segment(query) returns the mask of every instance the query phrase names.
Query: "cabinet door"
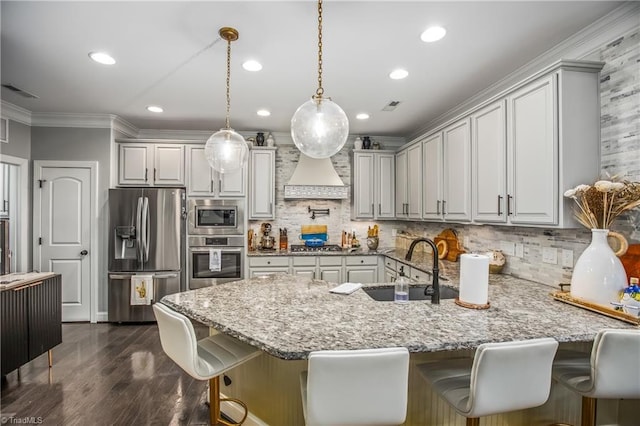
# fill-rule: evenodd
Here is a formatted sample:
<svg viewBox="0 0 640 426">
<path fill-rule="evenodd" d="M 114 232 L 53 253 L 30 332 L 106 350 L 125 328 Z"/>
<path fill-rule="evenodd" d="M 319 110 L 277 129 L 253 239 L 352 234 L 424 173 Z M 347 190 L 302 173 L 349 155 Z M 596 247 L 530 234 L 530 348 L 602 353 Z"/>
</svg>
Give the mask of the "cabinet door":
<svg viewBox="0 0 640 426">
<path fill-rule="evenodd" d="M 377 218 L 395 218 L 395 155 L 391 154 L 376 154 L 376 156 L 375 191 L 377 188 Z"/>
<path fill-rule="evenodd" d="M 121 185 L 150 185 L 153 177 L 148 174 L 153 172 L 152 168 L 153 158 L 153 146 L 144 144 L 120 144 L 119 149 L 119 174 L 118 183 Z"/>
<path fill-rule="evenodd" d="M 377 267 L 347 267 L 346 272 L 346 282 L 363 283 L 372 283 L 377 282 Z"/>
<path fill-rule="evenodd" d="M 249 206 L 249 215 L 248 219 L 274 219 L 274 204 L 275 182 L 274 178 L 275 158 L 275 151 L 271 150 L 261 150 L 257 149 L 250 152 L 250 159 Z"/>
<path fill-rule="evenodd" d="M 262 276 L 266 276 L 281 272 L 285 273 L 289 273 L 289 267 L 273 267 L 271 268 L 250 268 L 249 273 L 250 278 L 253 278 Z"/>
<path fill-rule="evenodd" d="M 354 218 L 361 219 L 373 219 L 375 215 L 375 166 L 373 153 L 354 153 L 354 189 Z"/>
<path fill-rule="evenodd" d="M 557 135 L 555 131 L 556 109 L 556 91 L 555 74 L 530 84 L 508 97 L 508 171 L 509 175 L 508 190 L 508 210 L 509 220 L 515 224 L 557 224 L 558 182 L 558 172 Z"/>
<path fill-rule="evenodd" d="M 0 318 L 2 354 L 0 358 L 1 370 L 2 377 L 29 361 L 29 343 L 27 287 L 22 288 L 9 290 L 0 292 Z"/>
<path fill-rule="evenodd" d="M 396 271 L 390 268 L 385 268 L 384 273 L 384 282 L 387 283 L 391 283 L 395 282 L 396 278 Z"/>
<path fill-rule="evenodd" d="M 337 283 L 342 283 L 342 267 L 320 267 L 320 279 L 330 282 Z"/>
<path fill-rule="evenodd" d="M 442 163 L 443 154 L 442 143 L 442 134 L 438 133 L 422 142 L 423 150 L 423 218 L 442 220 L 442 182 L 443 178 Z"/>
<path fill-rule="evenodd" d="M 187 187 L 188 195 L 193 196 L 214 196 L 214 172 L 207 161 L 204 152 L 204 146 L 192 146 L 188 148 L 187 160 L 188 166 L 188 178 Z"/>
<path fill-rule="evenodd" d="M 241 197 L 245 196 L 245 178 L 246 168 L 243 167 L 242 169 L 230 172 L 219 174 L 218 186 L 219 196 L 224 198 L 229 197 Z"/>
<path fill-rule="evenodd" d="M 480 222 L 495 222 L 502 223 L 506 222 L 506 178 L 507 174 L 506 167 L 507 162 L 506 155 L 506 126 L 505 103 L 501 100 L 472 115 L 472 152 L 473 174 L 472 184 L 473 206 L 473 220 Z"/>
<path fill-rule="evenodd" d="M 160 144 L 154 146 L 154 158 L 153 181 L 154 185 L 164 186 L 165 185 L 176 185 L 183 186 L 185 182 L 184 162 L 185 156 L 184 145 L 170 144 Z"/>
<path fill-rule="evenodd" d="M 300 276 L 311 279 L 315 279 L 316 277 L 316 268 L 314 267 L 293 267 L 292 270 L 292 274 L 295 275 Z"/>
<path fill-rule="evenodd" d="M 29 360 L 34 359 L 40 355 L 56 346 L 62 342 L 62 292 L 61 275 L 57 275 L 43 281 L 39 284 L 29 286 L 27 290 L 28 298 L 29 356 Z"/>
<path fill-rule="evenodd" d="M 471 156 L 470 131 L 469 119 L 467 118 L 451 126 L 443 131 L 444 161 L 444 186 L 443 211 L 445 220 L 458 221 L 469 221 L 471 217 L 471 184 L 470 180 Z"/>
<path fill-rule="evenodd" d="M 407 213 L 409 218 L 416 219 L 420 219 L 422 215 L 422 144 L 415 144 L 408 149 L 407 154 Z"/>
<path fill-rule="evenodd" d="M 405 149 L 404 151 L 398 152 L 395 157 L 395 177 L 396 175 L 395 184 L 395 210 L 397 218 L 407 218 L 407 193 L 407 152 Z"/>
</svg>

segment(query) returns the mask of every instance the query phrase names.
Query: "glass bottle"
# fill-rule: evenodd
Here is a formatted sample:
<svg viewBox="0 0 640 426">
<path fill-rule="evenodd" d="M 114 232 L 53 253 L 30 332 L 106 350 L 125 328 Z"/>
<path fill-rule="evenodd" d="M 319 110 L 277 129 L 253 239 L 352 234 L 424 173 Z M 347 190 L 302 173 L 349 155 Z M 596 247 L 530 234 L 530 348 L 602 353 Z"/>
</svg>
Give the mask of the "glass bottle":
<svg viewBox="0 0 640 426">
<path fill-rule="evenodd" d="M 395 282 L 394 297 L 394 302 L 402 304 L 409 302 L 409 279 L 405 276 L 403 271 L 400 271 L 398 277 Z"/>
</svg>

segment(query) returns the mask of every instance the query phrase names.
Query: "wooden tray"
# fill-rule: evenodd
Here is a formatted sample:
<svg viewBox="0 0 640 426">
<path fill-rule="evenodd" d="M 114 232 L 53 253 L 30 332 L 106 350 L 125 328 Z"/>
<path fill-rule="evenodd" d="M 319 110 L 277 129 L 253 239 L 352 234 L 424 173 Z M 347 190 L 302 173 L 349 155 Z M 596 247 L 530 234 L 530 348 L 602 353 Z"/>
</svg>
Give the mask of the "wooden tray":
<svg viewBox="0 0 640 426">
<path fill-rule="evenodd" d="M 616 310 L 610 307 L 583 300 L 583 299 L 572 297 L 569 291 L 556 290 L 550 293 L 554 299 L 562 302 L 588 310 L 602 314 L 609 317 L 636 325 L 640 325 L 640 318 L 626 313 L 625 312 Z"/>
</svg>

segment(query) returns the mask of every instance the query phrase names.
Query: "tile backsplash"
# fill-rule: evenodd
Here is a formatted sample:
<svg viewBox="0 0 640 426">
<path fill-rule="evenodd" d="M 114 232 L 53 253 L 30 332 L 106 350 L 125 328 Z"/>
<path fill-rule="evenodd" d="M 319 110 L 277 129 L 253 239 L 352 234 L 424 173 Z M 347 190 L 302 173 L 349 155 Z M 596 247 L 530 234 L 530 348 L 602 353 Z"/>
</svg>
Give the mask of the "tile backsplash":
<svg viewBox="0 0 640 426">
<path fill-rule="evenodd" d="M 380 227 L 380 248 L 394 246 L 395 240 L 392 230 L 409 232 L 416 235 L 434 237 L 447 228 L 455 229 L 468 252 L 478 252 L 506 248 L 509 252 L 513 247 L 514 255 L 508 255 L 504 273 L 546 284 L 553 285 L 570 281 L 573 266 L 563 266 L 563 260 L 574 263 L 590 242 L 591 232 L 585 228 L 564 230 L 486 225 L 467 225 L 421 222 L 385 221 L 377 223 Z M 606 62 L 601 74 L 601 164 L 604 172 L 625 177 L 631 180 L 640 180 L 640 138 L 638 126 L 640 119 L 640 81 L 637 77 L 640 73 L 640 32 L 634 31 L 603 46 L 587 58 Z M 342 230 L 354 230 L 363 244 L 368 226 L 372 226 L 374 222 L 355 222 L 350 220 L 350 200 L 283 200 L 283 187 L 288 181 L 295 167 L 299 153 L 294 145 L 279 145 L 276 157 L 276 220 L 271 222 L 274 228 L 287 227 L 289 231 L 289 244 L 294 244 L 302 224 L 328 224 L 329 242 L 339 244 Z M 632 243 L 640 243 L 640 211 L 636 210 L 617 220 L 613 228 L 624 235 Z M 350 185 L 352 140 L 332 159 L 335 168 L 345 184 Z M 329 208 L 330 215 L 311 219 L 307 209 L 312 208 Z M 543 262 L 543 252 L 556 256 L 556 264 Z M 258 229 L 260 222 L 250 222 L 248 226 Z"/>
</svg>

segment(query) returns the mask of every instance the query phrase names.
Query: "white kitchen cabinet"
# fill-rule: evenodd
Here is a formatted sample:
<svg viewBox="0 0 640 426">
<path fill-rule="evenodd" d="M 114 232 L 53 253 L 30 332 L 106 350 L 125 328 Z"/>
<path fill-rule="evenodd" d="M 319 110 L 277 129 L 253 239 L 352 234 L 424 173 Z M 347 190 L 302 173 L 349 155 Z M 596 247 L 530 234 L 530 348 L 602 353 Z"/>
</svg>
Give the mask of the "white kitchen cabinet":
<svg viewBox="0 0 640 426">
<path fill-rule="evenodd" d="M 497 101 L 472 114 L 473 210 L 473 222 L 531 226 L 576 227 L 571 201 L 563 197 L 564 191 L 577 185 L 598 180 L 599 168 L 599 87 L 598 72 L 603 64 L 595 62 L 560 62 L 548 72 L 534 78 L 515 89 Z"/>
<path fill-rule="evenodd" d="M 187 191 L 187 196 L 226 198 L 245 197 L 245 168 L 234 172 L 219 173 L 212 169 L 206 159 L 204 152 L 204 146 L 187 146 L 187 168 L 188 172 Z"/>
<path fill-rule="evenodd" d="M 353 192 L 352 215 L 353 219 L 395 219 L 395 214 L 394 208 L 395 200 L 395 154 L 390 151 L 386 152 L 380 151 L 363 150 L 354 152 L 353 167 Z"/>
<path fill-rule="evenodd" d="M 170 186 L 185 186 L 185 148 L 183 144 L 161 144 L 139 143 L 121 143 L 119 147 L 118 180 L 119 185 Z"/>
<path fill-rule="evenodd" d="M 343 265 L 344 261 L 343 256 L 318 256 L 318 260 L 319 278 L 326 281 L 336 283 L 343 283 Z"/>
<path fill-rule="evenodd" d="M 250 151 L 249 162 L 249 209 L 248 220 L 275 219 L 275 160 L 276 148 L 267 148 L 254 149 Z"/>
<path fill-rule="evenodd" d="M 378 261 L 377 256 L 345 256 L 345 279 L 347 282 L 366 283 L 378 282 Z"/>
<path fill-rule="evenodd" d="M 424 177 L 422 191 L 423 219 L 440 220 L 458 222 L 466 222 L 471 220 L 471 152 L 469 119 L 463 119 L 436 133 L 416 145 L 422 148 L 421 164 L 424 171 Z"/>
<path fill-rule="evenodd" d="M 268 256 L 266 257 L 249 257 L 247 262 L 249 267 L 248 275 L 250 278 L 274 274 L 277 273 L 290 273 L 290 258 L 287 256 Z"/>
<path fill-rule="evenodd" d="M 420 219 L 422 215 L 422 148 L 421 144 L 414 144 L 396 154 L 396 160 L 395 164 L 396 168 L 396 198 L 395 196 L 396 204 L 395 209 L 397 218 L 412 219 Z"/>
</svg>

